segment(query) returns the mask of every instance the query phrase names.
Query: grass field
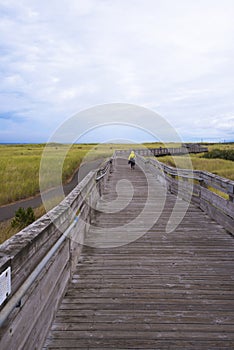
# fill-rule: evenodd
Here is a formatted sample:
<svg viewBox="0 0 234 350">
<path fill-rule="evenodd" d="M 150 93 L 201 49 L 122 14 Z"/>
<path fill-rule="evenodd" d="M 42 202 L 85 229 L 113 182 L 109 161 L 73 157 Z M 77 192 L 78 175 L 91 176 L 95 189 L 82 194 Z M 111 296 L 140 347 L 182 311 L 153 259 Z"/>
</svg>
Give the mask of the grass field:
<svg viewBox="0 0 234 350">
<path fill-rule="evenodd" d="M 0 179 L 1 183 L 0 200 L 0 206 L 21 199 L 33 196 L 39 192 L 39 171 L 41 159 L 45 145 L 43 144 L 25 145 L 0 145 Z M 65 158 L 63 165 L 63 171 L 62 175 L 63 183 L 67 182 L 83 160 L 87 161 L 111 156 L 116 149 L 135 149 L 145 147 L 151 148 L 166 147 L 174 147 L 181 146 L 170 143 L 166 145 L 159 143 L 148 143 L 143 145 L 100 144 L 73 145 L 70 149 Z M 192 164 L 194 169 L 208 171 L 230 179 L 234 180 L 234 162 L 220 159 L 207 159 L 201 158 L 203 154 L 191 155 Z M 1 243 L 17 232 L 17 228 L 11 228 L 11 220 L 0 222 L 0 243 Z M 61 159 L 61 149 L 63 145 L 55 145 L 49 147 L 47 154 L 51 162 L 58 163 Z M 207 144 L 209 150 L 216 149 L 234 149 L 234 144 Z M 158 158 L 159 160 L 170 165 L 174 165 L 173 157 L 168 156 Z M 37 219 L 45 213 L 45 208 L 42 206 L 34 210 Z M 183 156 L 177 156 L 177 163 L 181 168 L 185 168 L 185 160 Z M 47 186 L 49 188 L 55 184 L 48 181 Z M 48 176 L 49 181 L 52 177 L 57 177 L 50 173 Z"/>
<path fill-rule="evenodd" d="M 28 144 L 24 145 L 0 145 L 0 181 L 1 185 L 0 198 L 0 205 L 11 203 L 15 201 L 33 196 L 39 193 L 39 172 L 41 159 L 45 145 L 41 144 Z M 93 144 L 86 144 L 84 145 L 73 145 L 67 153 L 62 166 L 62 182 L 66 183 L 84 159 L 87 161 L 110 156 L 117 149 L 133 149 L 142 148 L 143 145 L 139 145 L 101 144 L 97 145 Z M 205 170 L 212 172 L 221 176 L 233 179 L 234 175 L 234 162 L 218 159 L 202 159 L 200 155 L 191 155 L 194 169 Z M 51 144 L 47 149 L 47 157 L 51 166 L 47 173 L 45 173 L 46 182 L 43 189 L 47 189 L 56 186 L 60 180 L 60 175 L 57 170 L 60 165 L 61 168 L 61 155 L 67 150 L 67 146 L 55 144 Z M 214 144 L 208 145 L 209 151 L 216 148 L 225 149 L 234 149 L 234 144 Z M 172 143 L 165 145 L 158 143 L 147 143 L 144 146 L 149 148 L 168 147 L 174 147 L 179 146 Z M 161 157 L 160 160 L 172 165 L 173 161 L 171 157 Z M 179 164 L 183 167 L 183 157 L 178 157 Z"/>
<path fill-rule="evenodd" d="M 204 144 L 204 145 L 206 148 L 207 146 L 209 151 L 216 149 L 225 150 L 233 150 L 234 148 L 234 143 L 219 143 L 217 144 Z"/>
<path fill-rule="evenodd" d="M 41 160 L 46 144 L 29 144 L 21 145 L 0 145 L 0 181 L 1 185 L 0 196 L 0 205 L 8 204 L 18 200 L 34 196 L 40 191 L 39 182 L 39 173 Z M 85 144 L 83 145 L 73 145 L 66 155 L 62 168 L 62 177 L 63 183 L 69 181 L 76 170 L 80 165 L 82 161 L 89 161 L 97 159 L 102 159 L 111 156 L 115 149 L 125 149 L 138 148 L 143 146 L 128 145 Z M 50 188 L 60 181 L 57 175 L 56 170 L 68 146 L 54 144 L 47 147 L 46 157 L 49 159 L 49 163 L 53 165 L 46 175 L 47 180 L 46 187 Z M 0 244 L 16 233 L 19 229 L 11 227 L 11 219 L 0 223 Z M 44 206 L 34 209 L 35 217 L 39 219 L 45 212 Z M 59 203 L 61 199 L 55 198 L 55 202 L 51 204 L 51 208 L 55 205 Z"/>
<path fill-rule="evenodd" d="M 41 159 L 43 151 L 45 145 L 0 145 L 0 180 L 1 184 L 0 199 L 0 205 L 6 204 L 25 198 L 33 196 L 39 192 L 39 172 Z M 63 165 L 62 179 L 64 184 L 68 180 L 79 166 L 85 156 L 91 159 L 106 157 L 112 153 L 111 147 L 100 147 L 95 151 L 95 145 L 73 145 L 68 152 Z M 61 160 L 61 146 L 53 145 L 47 151 L 47 156 L 51 154 L 50 165 L 53 161 L 56 166 L 54 167 L 55 171 Z M 58 180 L 55 175 L 50 172 L 48 179 L 47 188 L 53 187 L 54 183 Z"/>
<path fill-rule="evenodd" d="M 21 144 L 19 145 L 0 145 L 0 181 L 1 185 L 0 198 L 0 205 L 8 204 L 18 200 L 34 196 L 40 191 L 39 180 L 39 173 L 41 160 L 46 144 Z M 77 144 L 71 146 L 67 145 L 52 144 L 46 147 L 46 157 L 50 165 L 44 172 L 46 182 L 43 182 L 43 191 L 58 185 L 61 177 L 58 170 L 61 166 L 62 161 L 62 183 L 69 181 L 75 171 L 80 165 L 83 160 L 88 161 L 100 158 L 105 158 L 111 156 L 116 149 L 133 149 L 142 148 L 142 145 L 130 144 L 125 145 L 115 144 Z M 149 147 L 159 147 L 161 144 L 149 144 Z M 64 154 L 66 159 L 63 160 Z M 70 149 L 66 152 L 70 146 Z"/>
</svg>

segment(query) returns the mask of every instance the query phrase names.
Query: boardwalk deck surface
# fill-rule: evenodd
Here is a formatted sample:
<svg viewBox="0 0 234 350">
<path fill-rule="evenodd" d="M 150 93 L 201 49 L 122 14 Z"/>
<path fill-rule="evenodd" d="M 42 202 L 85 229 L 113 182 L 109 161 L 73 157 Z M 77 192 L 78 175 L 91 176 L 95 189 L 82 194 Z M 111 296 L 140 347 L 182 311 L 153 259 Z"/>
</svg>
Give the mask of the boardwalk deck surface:
<svg viewBox="0 0 234 350">
<path fill-rule="evenodd" d="M 116 182 L 121 179 L 129 179 L 134 189 L 133 198 L 124 210 L 120 210 L 115 213 L 97 213 L 95 221 L 96 228 L 92 226 L 86 240 L 93 246 L 85 247 L 75 273 L 68 287 L 45 344 L 44 349 L 174 349 L 213 350 L 234 349 L 234 240 L 226 231 L 193 205 L 190 206 L 183 220 L 173 233 L 165 233 L 165 227 L 175 202 L 175 196 L 168 193 L 163 211 L 158 221 L 146 234 L 129 244 L 113 248 L 107 248 L 123 237 L 121 233 L 126 232 L 126 226 L 142 211 L 148 195 L 146 178 L 138 167 L 132 172 L 123 160 L 118 160 L 115 170 L 110 176 L 103 199 L 98 205 L 100 210 L 112 207 L 107 202 L 116 199 Z M 153 177 L 149 186 L 155 185 L 155 202 L 159 202 L 163 197 L 160 184 Z M 112 226 L 118 227 L 119 236 L 109 240 L 107 246 L 99 248 L 105 241 Z M 142 222 L 128 231 L 130 236 L 148 224 Z M 157 208 L 151 199 L 148 212 L 149 220 Z M 112 205 L 118 208 L 126 199 L 123 192 L 121 200 Z M 129 183 L 123 183 L 128 194 L 128 189 L 132 189 Z"/>
</svg>

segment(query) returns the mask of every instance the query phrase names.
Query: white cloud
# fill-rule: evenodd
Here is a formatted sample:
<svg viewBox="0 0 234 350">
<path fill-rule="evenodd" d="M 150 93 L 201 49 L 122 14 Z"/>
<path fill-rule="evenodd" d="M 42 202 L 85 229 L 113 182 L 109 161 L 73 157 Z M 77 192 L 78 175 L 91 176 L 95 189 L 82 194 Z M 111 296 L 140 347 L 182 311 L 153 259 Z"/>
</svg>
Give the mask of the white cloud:
<svg viewBox="0 0 234 350">
<path fill-rule="evenodd" d="M 234 139 L 230 132 L 231 128 L 225 128 L 220 115 L 233 115 L 234 111 L 233 95 L 234 89 L 233 84 L 234 24 L 233 19 L 234 5 L 231 0 L 200 0 L 196 1 L 188 0 L 125 0 L 114 1 L 108 0 L 32 1 L 0 0 L 0 86 L 1 96 L 0 113 L 14 112 L 13 119 L 17 121 L 17 116 L 31 120 L 37 124 L 45 140 L 50 135 L 47 133 L 72 114 L 82 109 L 98 104 L 116 102 L 123 102 L 139 104 L 159 112 L 171 122 L 182 134 L 185 138 L 193 135 L 214 133 L 217 137 Z M 212 126 L 212 131 L 202 127 L 203 122 Z M 15 135 L 9 122 L 9 135 Z M 0 132 L 0 140 L 6 141 L 6 137 Z M 230 119 L 231 127 L 234 119 Z"/>
</svg>

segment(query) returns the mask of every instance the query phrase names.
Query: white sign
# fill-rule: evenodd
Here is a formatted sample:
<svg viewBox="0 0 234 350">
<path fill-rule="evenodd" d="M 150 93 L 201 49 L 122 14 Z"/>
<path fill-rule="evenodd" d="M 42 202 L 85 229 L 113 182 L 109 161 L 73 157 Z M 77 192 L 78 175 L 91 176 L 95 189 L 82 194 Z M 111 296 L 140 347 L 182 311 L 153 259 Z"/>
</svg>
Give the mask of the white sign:
<svg viewBox="0 0 234 350">
<path fill-rule="evenodd" d="M 0 278 L 0 305 L 5 301 L 10 294 L 11 292 L 11 267 L 8 267 L 6 270 L 1 273 Z"/>
</svg>

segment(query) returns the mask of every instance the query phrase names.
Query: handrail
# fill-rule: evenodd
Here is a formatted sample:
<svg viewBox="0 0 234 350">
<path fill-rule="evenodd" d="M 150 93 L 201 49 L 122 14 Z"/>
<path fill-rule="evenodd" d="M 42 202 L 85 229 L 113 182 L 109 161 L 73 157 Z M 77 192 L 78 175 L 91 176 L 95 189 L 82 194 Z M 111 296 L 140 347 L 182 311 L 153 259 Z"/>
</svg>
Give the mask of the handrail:
<svg viewBox="0 0 234 350">
<path fill-rule="evenodd" d="M 1 328 L 0 341 L 0 347 L 11 348 L 15 340 L 9 335 L 12 327 L 17 335 L 17 348 L 22 348 L 27 338 L 30 344 L 40 335 L 40 341 L 43 342 L 47 327 L 52 319 L 47 314 L 53 315 L 57 307 L 59 300 L 63 293 L 67 283 L 74 270 L 80 255 L 86 231 L 90 224 L 94 208 L 98 199 L 98 195 L 102 195 L 106 179 L 104 178 L 110 170 L 111 159 L 96 173 L 102 173 L 96 181 L 95 171 L 91 171 L 58 206 L 51 210 L 51 217 L 48 213 L 2 244 L 0 251 L 0 272 L 5 271 L 6 268 L 11 267 L 12 276 L 11 291 L 0 307 L 0 324 Z M 48 278 L 50 282 L 50 294 L 45 291 L 45 286 Z M 28 316 L 28 309 L 32 305 L 36 305 L 35 310 Z M 56 290 L 57 295 L 55 299 L 50 298 Z M 54 271 L 59 268 L 59 275 L 54 275 Z M 27 336 L 33 332 L 32 340 Z M 23 327 L 23 323 L 27 324 L 27 329 Z M 18 306 L 17 312 L 13 311 Z M 42 324 L 45 326 L 42 331 Z M 70 236 L 71 240 L 67 241 Z M 59 286 L 59 290 L 55 289 Z"/>
<path fill-rule="evenodd" d="M 189 145 L 191 146 L 174 147 L 170 148 L 161 148 L 163 147 L 155 148 L 151 148 L 135 149 L 135 153 L 141 156 L 153 156 L 157 157 L 169 155 L 182 155 L 190 153 L 201 153 L 208 152 L 208 148 L 207 147 L 203 147 L 199 145 L 193 144 Z M 130 152 L 127 150 L 118 150 L 119 154 L 124 154 Z"/>
<path fill-rule="evenodd" d="M 171 166 L 169 166 L 163 163 L 158 161 L 155 159 L 150 159 L 149 162 L 153 165 L 157 165 L 158 168 L 163 170 L 166 174 L 168 174 L 172 176 L 177 176 L 179 177 L 191 179 L 201 181 L 202 179 L 199 175 L 199 173 L 196 175 L 194 171 L 189 169 L 175 168 Z"/>
<path fill-rule="evenodd" d="M 43 269 L 50 260 L 55 253 L 61 246 L 63 243 L 68 237 L 71 231 L 75 226 L 78 220 L 78 216 L 77 215 L 73 222 L 58 240 L 52 247 L 46 255 L 36 267 L 20 287 L 10 299 L 0 312 L 0 327 L 3 327 L 2 326 L 10 314 L 14 309 L 17 305 L 21 304 L 21 300 L 29 288 L 33 283 L 42 271 Z"/>
<path fill-rule="evenodd" d="M 104 166 L 97 171 L 95 179 L 97 183 L 100 179 L 101 179 L 107 174 L 108 170 L 111 165 L 113 161 L 113 158 L 110 158 L 104 165 Z"/>
<path fill-rule="evenodd" d="M 213 187 L 229 195 L 229 200 L 233 202 L 234 192 L 234 181 L 219 176 L 205 171 L 199 170 L 181 169 L 172 167 L 158 161 L 159 160 L 153 159 L 149 159 L 148 161 L 159 169 L 162 169 L 165 173 L 170 175 L 173 176 L 177 176 L 183 178 L 189 178 L 201 182 L 203 187 Z"/>
<path fill-rule="evenodd" d="M 234 234 L 234 181 L 230 180 L 208 172 L 204 171 L 185 169 L 177 169 L 160 162 L 153 158 L 147 158 L 137 155 L 137 160 L 146 170 L 150 171 L 157 176 L 159 180 L 162 178 L 168 190 L 172 193 L 178 195 L 185 200 L 189 200 L 197 206 L 225 228 L 229 233 Z M 187 181 L 187 179 L 191 179 L 193 181 Z"/>
</svg>

